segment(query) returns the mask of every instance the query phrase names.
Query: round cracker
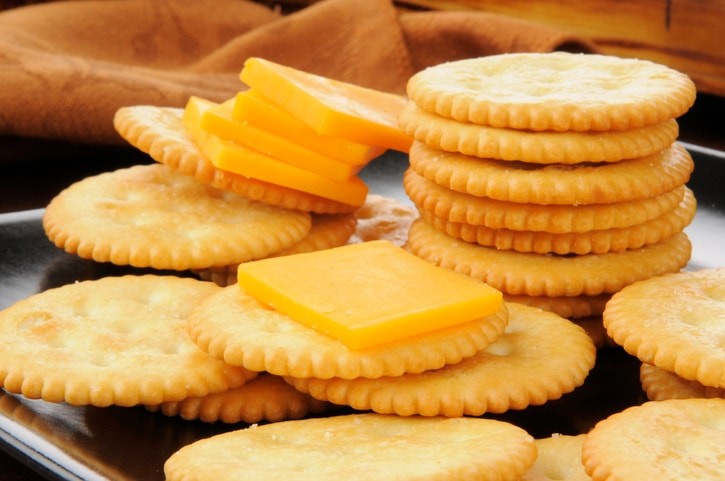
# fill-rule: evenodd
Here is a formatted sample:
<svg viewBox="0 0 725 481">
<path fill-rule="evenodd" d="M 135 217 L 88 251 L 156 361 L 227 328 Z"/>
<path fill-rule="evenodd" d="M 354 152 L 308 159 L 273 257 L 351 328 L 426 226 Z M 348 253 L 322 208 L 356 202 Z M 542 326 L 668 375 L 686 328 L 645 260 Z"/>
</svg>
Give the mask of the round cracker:
<svg viewBox="0 0 725 481">
<path fill-rule="evenodd" d="M 466 242 L 438 231 L 419 219 L 412 224 L 409 234 L 408 247 L 412 253 L 432 263 L 476 278 L 507 294 L 550 297 L 587 295 L 592 296 L 608 293 L 613 293 L 634 282 L 658 275 L 678 271 L 687 264 L 691 253 L 691 242 L 685 233 L 678 233 L 666 240 L 637 249 L 620 252 L 579 256 L 565 256 L 505 251 Z"/>
<path fill-rule="evenodd" d="M 596 349 L 590 337 L 582 328 L 555 314 L 519 304 L 508 304 L 509 322 L 503 335 L 481 352 L 460 362 L 433 371 L 374 379 L 345 379 L 285 378 L 296 388 L 318 399 L 384 414 L 436 416 L 479 416 L 485 413 L 502 413 L 510 409 L 519 410 L 558 398 L 582 384 L 595 363 Z"/>
<path fill-rule="evenodd" d="M 256 374 L 242 368 L 227 365 L 203 352 L 189 339 L 186 326 L 189 313 L 203 299 L 219 290 L 214 284 L 193 279 L 170 276 L 139 276 L 108 277 L 93 281 L 80 282 L 45 291 L 20 301 L 0 313 L 0 379 L 5 390 L 45 401 L 94 406 L 152 404 L 183 399 L 190 396 L 202 396 L 241 385 Z"/>
<path fill-rule="evenodd" d="M 264 479 L 270 481 L 297 479 L 303 471 L 305 479 L 320 481 L 338 481 L 342 479 L 369 481 L 394 478 L 400 481 L 428 479 L 452 480 L 475 479 L 479 481 L 514 481 L 529 468 L 536 458 L 536 450 L 533 438 L 521 428 L 501 421 L 471 418 L 408 418 L 371 414 L 354 414 L 317 419 L 309 419 L 264 425 L 213 436 L 182 448 L 167 460 L 164 468 L 167 481 L 197 480 L 240 481 Z"/>
<path fill-rule="evenodd" d="M 686 380 L 673 373 L 647 363 L 642 363 L 640 367 L 640 380 L 643 390 L 649 400 L 658 401 L 669 399 L 706 398 L 725 398 L 725 389 L 705 386 L 695 381 Z"/>
<path fill-rule="evenodd" d="M 183 109 L 177 108 L 139 105 L 119 108 L 114 117 L 114 126 L 120 135 L 133 146 L 150 155 L 154 160 L 180 172 L 194 177 L 219 189 L 232 192 L 259 202 L 296 210 L 320 213 L 340 213 L 354 211 L 354 206 L 236 174 L 215 168 L 212 164 L 202 153 L 188 135 L 182 121 Z"/>
<path fill-rule="evenodd" d="M 408 97 L 422 109 L 456 121 L 499 127 L 540 131 L 603 131 L 632 129 L 665 121 L 682 115 L 693 105 L 696 94 L 696 86 L 687 75 L 666 66 L 645 60 L 593 54 L 575 54 L 564 52 L 547 53 L 512 53 L 459 60 L 432 66 L 413 75 L 407 85 Z"/>
<path fill-rule="evenodd" d="M 476 196 L 511 202 L 550 205 L 570 205 L 605 204 L 651 198 L 673 190 L 687 183 L 694 168 L 694 163 L 689 153 L 678 143 L 649 156 L 613 163 L 578 164 L 574 166 L 560 164 L 544 165 L 510 161 L 506 162 L 469 156 L 432 149 L 419 142 L 414 142 L 409 153 L 410 166 L 418 174 L 447 189 Z"/>
<path fill-rule="evenodd" d="M 71 185 L 51 200 L 43 215 L 43 226 L 48 237 L 56 246 L 81 257 L 101 262 L 159 269 L 182 270 L 237 263 L 261 258 L 290 247 L 301 240 L 310 230 L 310 217 L 308 213 L 271 206 L 214 188 L 159 164 L 134 166 L 85 178 Z"/>
<path fill-rule="evenodd" d="M 585 471 L 581 459 L 581 449 L 585 438 L 585 434 L 575 435 L 563 435 L 555 434 L 548 438 L 536 439 L 537 458 L 533 466 L 521 477 L 521 481 L 592 481 Z"/>
<path fill-rule="evenodd" d="M 347 242 L 355 231 L 357 221 L 354 213 L 344 213 L 340 214 L 311 214 L 311 227 L 307 235 L 300 241 L 289 247 L 269 256 L 274 257 L 316 251 L 341 246 Z M 238 264 L 222 266 L 213 266 L 207 269 L 195 270 L 196 274 L 202 279 L 211 281 L 223 287 L 236 283 Z"/>
<path fill-rule="evenodd" d="M 673 119 L 639 128 L 622 131 L 596 132 L 538 132 L 492 127 L 460 122 L 429 113 L 419 108 L 412 102 L 408 102 L 401 112 L 399 119 L 400 126 L 408 135 L 432 148 L 479 157 L 511 161 L 519 161 L 541 164 L 575 164 L 585 162 L 613 162 L 650 155 L 671 145 L 677 138 L 679 131 L 677 122 Z"/>
<path fill-rule="evenodd" d="M 420 372 L 460 361 L 484 348 L 502 333 L 507 321 L 507 312 L 504 304 L 496 314 L 457 326 L 362 350 L 351 350 L 340 341 L 308 327 L 262 304 L 235 284 L 204 300 L 190 318 L 190 336 L 202 349 L 232 365 L 243 366 L 254 371 L 264 371 L 283 376 L 328 378 L 337 376 L 341 378 L 395 376 L 408 372 Z"/>
<path fill-rule="evenodd" d="M 635 226 L 657 218 L 674 209 L 682 202 L 685 190 L 684 186 L 651 198 L 604 204 L 572 205 L 544 205 L 503 201 L 461 193 L 443 187 L 421 176 L 409 168 L 404 174 L 403 185 L 405 192 L 418 208 L 431 213 L 440 218 L 456 223 L 463 223 L 473 226 L 483 226 L 493 229 L 506 229 L 518 231 L 548 232 L 557 234 L 586 232 Z"/>
<path fill-rule="evenodd" d="M 723 479 L 722 462 L 725 455 L 725 399 L 681 399 L 680 400 L 650 401 L 615 414 L 601 421 L 586 435 L 582 448 L 582 458 L 585 470 L 594 480 L 603 481 L 645 479 L 664 481 L 696 480 L 703 481 L 719 481 Z"/>
<path fill-rule="evenodd" d="M 280 377 L 265 373 L 261 373 L 254 379 L 239 387 L 201 397 L 193 397 L 175 402 L 167 402 L 153 406 L 147 406 L 148 410 L 161 413 L 167 416 L 178 416 L 186 420 L 199 420 L 203 422 L 243 423 L 276 422 L 293 419 L 299 419 L 311 413 L 321 413 L 329 409 L 329 404 L 315 399 L 293 388 Z"/>
<path fill-rule="evenodd" d="M 626 227 L 580 232 L 568 232 L 558 233 L 492 228 L 482 225 L 471 225 L 467 223 L 452 222 L 426 211 L 422 211 L 421 218 L 436 229 L 449 235 L 466 241 L 503 250 L 513 250 L 518 252 L 543 254 L 552 253 L 561 255 L 574 254 L 579 255 L 592 254 L 601 254 L 635 249 L 664 240 L 681 231 L 690 224 L 696 213 L 696 201 L 692 191 L 686 188 L 684 198 L 676 208 L 653 219 L 640 224 Z M 506 218 L 510 212 L 501 212 Z"/>
<path fill-rule="evenodd" d="M 725 388 L 725 268 L 712 268 L 654 277 L 632 285 L 615 294 L 606 306 L 603 316 L 604 324 L 610 337 L 628 352 L 642 361 L 674 373 L 685 379 L 696 381 L 707 386 Z"/>
</svg>

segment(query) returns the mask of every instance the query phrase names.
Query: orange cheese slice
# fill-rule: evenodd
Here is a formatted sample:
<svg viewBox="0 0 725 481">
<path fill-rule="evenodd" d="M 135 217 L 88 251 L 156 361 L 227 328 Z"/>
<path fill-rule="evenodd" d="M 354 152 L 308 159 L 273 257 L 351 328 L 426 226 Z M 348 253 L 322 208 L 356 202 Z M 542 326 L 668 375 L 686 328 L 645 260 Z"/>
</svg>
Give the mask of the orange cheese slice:
<svg viewBox="0 0 725 481">
<path fill-rule="evenodd" d="M 355 206 L 360 206 L 364 203 L 368 190 L 367 186 L 359 177 L 354 176 L 345 181 L 337 181 L 289 164 L 229 140 L 225 140 L 201 128 L 200 124 L 203 114 L 209 107 L 209 102 L 197 97 L 190 97 L 183 114 L 183 122 L 190 136 L 202 152 L 216 168 L 259 180 L 286 187 Z"/>
<path fill-rule="evenodd" d="M 363 165 L 382 154 L 386 150 L 381 147 L 358 143 L 339 137 L 318 134 L 302 121 L 267 101 L 253 89 L 236 94 L 232 116 L 236 119 L 270 132 L 277 132 L 283 135 L 291 141 L 309 149 L 353 165 Z"/>
<path fill-rule="evenodd" d="M 407 101 L 405 97 L 385 92 L 374 90 L 312 74 L 274 63 L 260 58 L 252 57 L 246 61 L 240 75 L 242 81 L 261 94 L 264 98 L 303 121 L 319 134 L 337 136 L 361 143 L 375 145 L 404 152 L 408 151 L 413 140 L 398 127 L 397 117 Z"/>
<path fill-rule="evenodd" d="M 470 277 L 429 263 L 388 241 L 378 240 L 309 253 L 267 259 L 241 264 L 238 270 L 238 280 L 240 287 L 263 303 L 299 322 L 337 339 L 352 349 L 363 349 L 475 320 L 495 313 L 502 305 L 502 292 Z"/>
<path fill-rule="evenodd" d="M 301 146 L 287 139 L 256 127 L 248 123 L 235 120 L 232 116 L 233 100 L 219 104 L 209 102 L 201 118 L 200 127 L 223 139 L 233 141 L 290 164 L 295 165 L 311 172 L 333 179 L 343 181 L 347 180 L 360 171 L 363 165 L 353 165 L 337 160 Z"/>
</svg>

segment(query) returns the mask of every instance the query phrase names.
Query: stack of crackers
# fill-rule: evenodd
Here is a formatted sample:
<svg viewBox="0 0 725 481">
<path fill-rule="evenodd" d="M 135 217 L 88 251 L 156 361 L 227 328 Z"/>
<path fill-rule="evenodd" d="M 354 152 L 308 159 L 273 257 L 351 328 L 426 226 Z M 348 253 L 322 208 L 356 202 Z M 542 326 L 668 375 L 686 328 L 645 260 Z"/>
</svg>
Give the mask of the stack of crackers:
<svg viewBox="0 0 725 481">
<path fill-rule="evenodd" d="M 506 299 L 547 309 L 574 320 L 600 316 L 610 296 L 633 281 L 680 270 L 689 261 L 691 245 L 683 230 L 694 217 L 697 202 L 686 185 L 694 166 L 689 153 L 675 141 L 679 132 L 676 119 L 694 103 L 696 88 L 688 76 L 664 66 L 641 60 L 560 52 L 552 54 L 510 54 L 457 61 L 431 67 L 413 76 L 408 85 L 409 102 L 400 116 L 401 128 L 416 139 L 410 151 L 410 167 L 404 178 L 404 189 L 421 214 L 409 232 L 408 246 L 413 253 L 436 264 L 471 275 L 504 292 Z"/>
</svg>

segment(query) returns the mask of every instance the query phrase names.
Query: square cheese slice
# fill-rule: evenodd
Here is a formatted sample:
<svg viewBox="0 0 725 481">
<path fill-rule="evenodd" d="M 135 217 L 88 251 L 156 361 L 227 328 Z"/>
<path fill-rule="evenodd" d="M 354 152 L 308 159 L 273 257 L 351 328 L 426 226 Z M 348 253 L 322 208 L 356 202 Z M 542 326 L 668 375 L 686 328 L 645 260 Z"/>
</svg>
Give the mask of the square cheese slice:
<svg viewBox="0 0 725 481">
<path fill-rule="evenodd" d="M 399 128 L 397 120 L 399 113 L 407 102 L 406 97 L 359 86 L 316 75 L 255 57 L 250 57 L 245 63 L 240 75 L 242 81 L 262 95 L 266 99 L 304 122 L 319 134 L 338 136 L 357 142 L 389 148 L 407 153 L 413 140 Z"/>
<path fill-rule="evenodd" d="M 365 349 L 478 319 L 497 312 L 503 301 L 501 292 L 473 278 L 432 264 L 385 240 L 378 240 L 314 252 L 260 260 L 241 264 L 238 270 L 239 286 L 258 300 L 294 320 L 339 340 L 351 349 Z"/>
</svg>

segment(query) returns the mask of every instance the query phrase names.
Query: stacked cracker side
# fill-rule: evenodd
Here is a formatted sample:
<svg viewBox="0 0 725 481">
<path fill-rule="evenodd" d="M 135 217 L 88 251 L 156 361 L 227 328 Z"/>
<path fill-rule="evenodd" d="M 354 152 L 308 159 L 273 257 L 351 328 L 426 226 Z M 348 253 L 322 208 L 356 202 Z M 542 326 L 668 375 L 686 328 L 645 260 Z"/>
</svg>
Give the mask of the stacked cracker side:
<svg viewBox="0 0 725 481">
<path fill-rule="evenodd" d="M 417 140 L 410 151 L 410 165 L 403 187 L 422 215 L 410 229 L 408 245 L 413 253 L 434 263 L 474 276 L 503 291 L 507 299 L 548 309 L 573 320 L 600 316 L 610 295 L 638 280 L 680 270 L 690 258 L 690 243 L 683 229 L 692 221 L 696 205 L 692 192 L 685 187 L 694 166 L 691 157 L 676 141 L 678 132 L 676 118 L 688 110 L 695 98 L 695 85 L 683 74 L 650 62 L 596 55 L 556 54 L 511 54 L 452 62 L 427 69 L 412 77 L 407 88 L 410 101 L 399 119 L 402 128 Z"/>
</svg>

